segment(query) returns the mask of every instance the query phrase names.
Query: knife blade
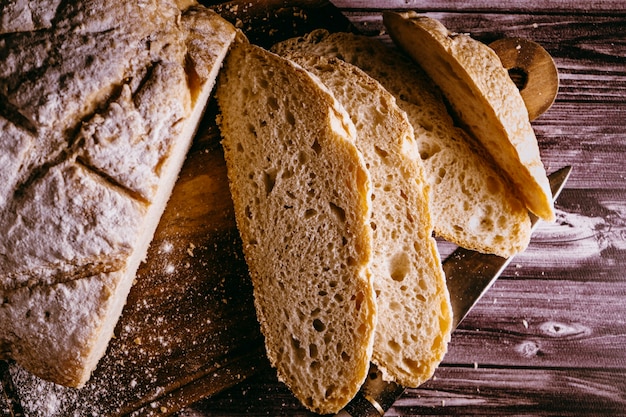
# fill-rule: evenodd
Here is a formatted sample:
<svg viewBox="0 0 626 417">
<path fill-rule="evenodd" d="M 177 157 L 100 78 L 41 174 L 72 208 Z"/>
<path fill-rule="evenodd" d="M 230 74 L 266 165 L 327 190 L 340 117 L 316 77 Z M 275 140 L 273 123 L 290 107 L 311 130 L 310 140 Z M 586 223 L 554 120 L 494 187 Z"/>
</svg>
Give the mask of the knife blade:
<svg viewBox="0 0 626 417">
<path fill-rule="evenodd" d="M 443 263 L 443 267 L 446 277 L 453 313 L 453 328 L 457 327 L 475 305 L 489 289 L 514 257 L 505 258 L 490 254 L 485 254 L 458 247 Z M 395 383 L 383 381 L 382 375 L 372 363 L 368 377 L 360 391 L 350 403 L 335 416 L 338 417 L 380 417 L 389 409 L 400 395 L 404 392 L 405 388 Z M 566 166 L 551 174 L 549 180 L 554 202 L 562 190 L 572 170 L 572 166 Z M 531 223 L 531 230 L 535 230 L 538 224 L 538 218 L 530 213 Z"/>
</svg>

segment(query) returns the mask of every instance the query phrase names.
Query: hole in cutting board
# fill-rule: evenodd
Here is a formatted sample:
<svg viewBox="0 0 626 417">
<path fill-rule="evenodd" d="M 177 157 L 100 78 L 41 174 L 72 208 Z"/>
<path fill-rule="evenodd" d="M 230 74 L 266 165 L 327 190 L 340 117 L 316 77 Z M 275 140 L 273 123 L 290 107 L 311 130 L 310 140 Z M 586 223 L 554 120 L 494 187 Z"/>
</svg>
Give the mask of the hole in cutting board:
<svg viewBox="0 0 626 417">
<path fill-rule="evenodd" d="M 528 83 L 528 73 L 523 69 L 519 67 L 513 67 L 508 70 L 509 76 L 516 86 L 520 92 L 525 89 Z"/>
</svg>

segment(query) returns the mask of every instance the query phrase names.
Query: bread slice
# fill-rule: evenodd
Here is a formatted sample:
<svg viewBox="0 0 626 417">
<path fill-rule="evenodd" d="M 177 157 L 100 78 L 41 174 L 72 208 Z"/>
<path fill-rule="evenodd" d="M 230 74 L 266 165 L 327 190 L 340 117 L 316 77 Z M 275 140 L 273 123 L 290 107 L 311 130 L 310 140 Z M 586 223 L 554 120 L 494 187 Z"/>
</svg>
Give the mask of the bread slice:
<svg viewBox="0 0 626 417">
<path fill-rule="evenodd" d="M 371 195 L 369 174 L 362 156 L 354 144 L 355 128 L 345 111 L 323 85 L 306 71 L 287 60 L 248 43 L 241 43 L 231 50 L 219 79 L 217 97 L 221 112 L 220 127 L 237 222 L 253 285 L 256 311 L 265 339 L 267 354 L 279 377 L 305 406 L 318 413 L 337 412 L 357 393 L 366 376 L 371 358 L 376 318 L 376 304 L 369 271 L 372 241 L 370 225 Z"/>
<path fill-rule="evenodd" d="M 372 361 L 377 365 L 385 380 L 391 380 L 408 387 L 416 387 L 431 377 L 446 352 L 452 328 L 452 315 L 447 286 L 435 240 L 432 236 L 433 226 L 429 208 L 428 186 L 425 181 L 422 164 L 411 125 L 405 113 L 396 105 L 395 98 L 377 82 L 356 67 L 337 59 L 312 55 L 290 54 L 289 58 L 319 77 L 346 109 L 357 129 L 357 146 L 364 156 L 373 183 L 372 204 L 373 253 L 371 270 L 377 298 L 378 316 Z"/>
<path fill-rule="evenodd" d="M 6 58 L 0 62 L 0 143 L 3 181 L 0 187 L 0 230 L 5 231 L 0 244 L 0 358 L 10 358 L 35 375 L 62 385 L 82 387 L 105 351 L 133 281 L 170 194 L 215 81 L 219 67 L 235 35 L 235 28 L 210 10 L 198 6 L 182 11 L 171 1 L 109 3 L 85 0 L 61 4 L 50 28 L 41 31 L 12 33 L 3 38 Z"/>
<path fill-rule="evenodd" d="M 392 39 L 418 63 L 441 89 L 459 119 L 472 135 L 477 138 L 519 190 L 528 209 L 544 220 L 553 221 L 555 217 L 550 187 L 542 161 L 534 132 L 529 120 L 527 109 L 519 91 L 494 51 L 486 45 L 464 34 L 451 33 L 437 20 L 411 12 L 402 13 L 384 12 L 384 23 Z"/>
<path fill-rule="evenodd" d="M 347 33 L 329 33 L 324 30 L 316 30 L 305 36 L 288 40 L 274 46 L 273 50 L 282 54 L 298 51 L 330 57 L 336 57 L 355 65 L 372 77 L 396 97 L 398 106 L 405 111 L 413 127 L 420 154 L 424 164 L 426 179 L 430 187 L 430 201 L 435 231 L 437 235 L 466 248 L 508 257 L 525 249 L 530 241 L 530 220 L 526 208 L 488 156 L 471 139 L 462 129 L 456 127 L 443 102 L 427 76 L 408 58 L 374 38 Z"/>
</svg>

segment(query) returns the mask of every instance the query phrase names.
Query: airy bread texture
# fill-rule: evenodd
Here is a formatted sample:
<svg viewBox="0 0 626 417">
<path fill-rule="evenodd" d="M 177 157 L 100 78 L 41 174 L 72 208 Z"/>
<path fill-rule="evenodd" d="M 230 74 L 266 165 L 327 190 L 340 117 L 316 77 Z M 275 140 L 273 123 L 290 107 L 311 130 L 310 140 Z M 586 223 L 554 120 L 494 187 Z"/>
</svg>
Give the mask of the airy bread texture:
<svg viewBox="0 0 626 417">
<path fill-rule="evenodd" d="M 377 82 L 356 67 L 337 59 L 311 55 L 290 54 L 289 58 L 314 74 L 329 88 L 336 98 L 346 109 L 357 129 L 357 146 L 364 156 L 373 183 L 372 200 L 373 255 L 371 268 L 378 309 L 378 316 L 372 361 L 377 365 L 385 380 L 391 380 L 408 387 L 416 387 L 431 377 L 446 352 L 452 328 L 452 315 L 447 286 L 435 240 L 432 236 L 433 226 L 428 203 L 428 187 L 424 179 L 423 167 L 414 137 L 413 129 L 404 112 L 396 106 L 395 98 Z"/>
<path fill-rule="evenodd" d="M 211 91 L 220 66 L 235 35 L 234 27 L 211 11 L 198 6 L 181 11 L 172 1 L 158 0 L 139 3 L 85 0 L 60 4 L 50 25 L 41 31 L 18 30 L 3 37 L 4 58 L 0 63 L 0 227 L 5 232 L 0 242 L 0 357 L 12 359 L 34 374 L 64 386 L 81 387 L 105 351 L 139 266 L 162 214 Z"/>
<path fill-rule="evenodd" d="M 392 39 L 418 63 L 441 89 L 454 110 L 455 114 L 472 135 L 477 138 L 518 189 L 529 210 L 544 220 L 553 221 L 555 217 L 550 186 L 541 160 L 537 141 L 522 96 L 494 51 L 484 44 L 464 34 L 451 33 L 437 20 L 411 12 L 402 13 L 384 12 L 384 23 Z"/>
<path fill-rule="evenodd" d="M 373 78 L 394 95 L 400 108 L 405 111 L 413 127 L 420 154 L 424 164 L 426 179 L 430 187 L 430 204 L 436 234 L 465 248 L 509 257 L 526 249 L 530 239 L 530 220 L 526 208 L 487 154 L 461 129 L 456 127 L 443 101 L 430 80 L 418 66 L 403 55 L 373 38 L 347 33 L 329 33 L 324 30 L 316 30 L 305 36 L 288 40 L 274 46 L 273 50 L 281 54 L 289 54 L 295 51 L 338 58 L 357 66 Z"/>
<path fill-rule="evenodd" d="M 376 306 L 369 268 L 371 257 L 372 235 L 370 225 L 371 190 L 369 175 L 362 156 L 355 146 L 355 128 L 344 110 L 319 80 L 289 61 L 255 46 L 242 42 L 231 50 L 219 80 L 217 94 L 221 115 L 219 122 L 237 221 L 254 289 L 255 306 L 265 341 L 268 358 L 282 380 L 305 406 L 318 413 L 336 413 L 357 393 L 367 374 L 371 358 L 376 318 Z"/>
</svg>

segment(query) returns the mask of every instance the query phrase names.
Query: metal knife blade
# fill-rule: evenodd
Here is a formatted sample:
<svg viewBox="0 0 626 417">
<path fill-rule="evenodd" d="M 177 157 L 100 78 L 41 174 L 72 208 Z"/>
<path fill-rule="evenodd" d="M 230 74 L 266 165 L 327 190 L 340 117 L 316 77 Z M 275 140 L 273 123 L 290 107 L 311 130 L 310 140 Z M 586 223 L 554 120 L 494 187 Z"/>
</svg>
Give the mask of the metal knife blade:
<svg viewBox="0 0 626 417">
<path fill-rule="evenodd" d="M 504 258 L 494 255 L 480 253 L 462 248 L 457 248 L 443 263 L 443 268 L 446 275 L 453 313 L 453 327 L 456 328 L 474 306 L 493 284 L 514 257 Z M 400 395 L 404 392 L 405 388 L 395 383 L 383 381 L 380 373 L 374 364 L 371 364 L 369 376 L 357 396 L 335 417 L 380 417 L 389 409 Z M 571 173 L 572 166 L 566 166 L 553 173 L 549 177 L 550 185 L 554 201 L 558 197 Z M 536 228 L 538 223 L 537 217 L 531 214 L 532 231 Z"/>
</svg>

